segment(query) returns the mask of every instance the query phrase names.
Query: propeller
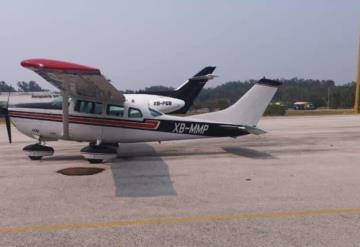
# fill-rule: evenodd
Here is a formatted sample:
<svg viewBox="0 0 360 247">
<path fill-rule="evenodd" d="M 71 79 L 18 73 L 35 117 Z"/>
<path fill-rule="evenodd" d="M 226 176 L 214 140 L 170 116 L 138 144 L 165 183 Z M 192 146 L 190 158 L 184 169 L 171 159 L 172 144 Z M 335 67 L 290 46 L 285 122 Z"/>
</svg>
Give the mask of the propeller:
<svg viewBox="0 0 360 247">
<path fill-rule="evenodd" d="M 9 96 L 7 101 L 6 108 L 2 107 L 0 107 L 0 116 L 5 118 L 5 122 L 8 136 L 9 143 L 12 143 L 11 129 L 11 125 L 9 113 L 8 109 L 9 103 L 10 92 L 9 91 Z"/>
</svg>

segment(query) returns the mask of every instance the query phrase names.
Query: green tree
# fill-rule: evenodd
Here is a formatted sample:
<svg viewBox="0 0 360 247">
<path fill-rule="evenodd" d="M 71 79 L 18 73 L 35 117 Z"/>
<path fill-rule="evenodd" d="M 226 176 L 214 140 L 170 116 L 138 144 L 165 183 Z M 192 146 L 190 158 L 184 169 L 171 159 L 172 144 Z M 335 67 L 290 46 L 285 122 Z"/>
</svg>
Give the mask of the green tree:
<svg viewBox="0 0 360 247">
<path fill-rule="evenodd" d="M 20 81 L 17 83 L 18 89 L 18 91 L 23 92 L 37 92 L 46 91 L 38 85 L 38 83 L 34 81 L 24 82 L 26 81 Z"/>
<path fill-rule="evenodd" d="M 12 86 L 8 84 L 4 81 L 0 81 L 0 92 L 14 92 L 15 90 Z"/>
</svg>

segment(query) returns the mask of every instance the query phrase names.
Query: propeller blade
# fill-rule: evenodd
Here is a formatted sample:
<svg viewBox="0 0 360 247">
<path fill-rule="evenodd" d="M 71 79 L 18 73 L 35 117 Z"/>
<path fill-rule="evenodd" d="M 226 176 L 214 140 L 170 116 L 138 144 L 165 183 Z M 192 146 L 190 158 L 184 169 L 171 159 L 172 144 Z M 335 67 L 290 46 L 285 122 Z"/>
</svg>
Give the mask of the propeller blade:
<svg viewBox="0 0 360 247">
<path fill-rule="evenodd" d="M 11 128 L 10 116 L 9 115 L 8 109 L 1 107 L 0 108 L 0 118 L 4 118 L 5 120 L 6 127 L 8 136 L 9 143 L 12 143 Z"/>
<path fill-rule="evenodd" d="M 8 137 L 9 142 L 10 144 L 12 143 L 11 128 L 11 124 L 9 115 L 7 114 L 5 117 L 6 126 Z"/>
<path fill-rule="evenodd" d="M 9 91 L 6 105 L 6 109 L 10 108 L 9 107 L 9 103 L 10 97 L 11 92 Z"/>
</svg>

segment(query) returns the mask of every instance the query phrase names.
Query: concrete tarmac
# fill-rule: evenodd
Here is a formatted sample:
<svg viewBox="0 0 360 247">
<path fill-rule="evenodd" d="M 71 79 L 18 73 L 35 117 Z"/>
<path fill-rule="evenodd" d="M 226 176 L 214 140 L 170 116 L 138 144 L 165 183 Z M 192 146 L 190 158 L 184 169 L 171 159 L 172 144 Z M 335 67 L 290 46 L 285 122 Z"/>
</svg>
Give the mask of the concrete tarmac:
<svg viewBox="0 0 360 247">
<path fill-rule="evenodd" d="M 227 138 L 142 144 L 120 144 L 119 157 L 115 161 L 97 165 L 89 165 L 78 152 L 86 143 L 61 142 L 47 143 L 55 148 L 55 155 L 40 161 L 30 161 L 22 151 L 22 147 L 35 142 L 13 129 L 13 144 L 8 144 L 4 124 L 0 126 L 0 246 L 307 246 L 360 246 L 360 115 L 263 118 L 259 125 L 267 134 L 260 136 L 247 136 L 236 139 Z M 63 176 L 56 171 L 70 167 L 102 167 L 105 171 L 91 176 Z"/>
</svg>

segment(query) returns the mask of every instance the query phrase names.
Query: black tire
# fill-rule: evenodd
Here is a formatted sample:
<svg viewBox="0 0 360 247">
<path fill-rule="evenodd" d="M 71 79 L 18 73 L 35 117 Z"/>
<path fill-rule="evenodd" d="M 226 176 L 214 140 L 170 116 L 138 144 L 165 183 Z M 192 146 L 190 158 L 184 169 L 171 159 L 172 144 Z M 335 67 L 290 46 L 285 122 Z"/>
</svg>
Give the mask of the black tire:
<svg viewBox="0 0 360 247">
<path fill-rule="evenodd" d="M 32 160 L 40 160 L 44 157 L 40 156 L 30 156 L 28 157 Z"/>
<path fill-rule="evenodd" d="M 101 159 L 87 159 L 89 163 L 94 164 L 98 164 L 103 162 L 103 160 Z"/>
</svg>

